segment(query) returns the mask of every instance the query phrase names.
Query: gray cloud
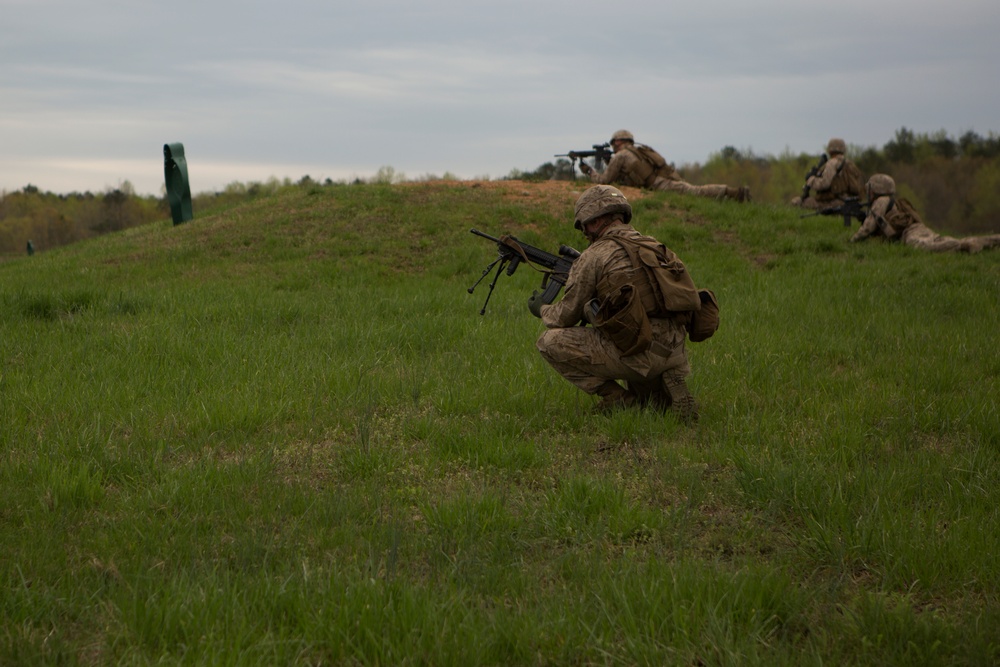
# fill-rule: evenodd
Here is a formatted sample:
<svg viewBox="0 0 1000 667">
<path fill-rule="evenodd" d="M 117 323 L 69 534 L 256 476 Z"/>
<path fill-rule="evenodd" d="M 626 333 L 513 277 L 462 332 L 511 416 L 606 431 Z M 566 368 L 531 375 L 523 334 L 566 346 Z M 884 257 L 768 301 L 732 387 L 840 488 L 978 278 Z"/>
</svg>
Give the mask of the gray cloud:
<svg viewBox="0 0 1000 667">
<path fill-rule="evenodd" d="M 708 0 L 691 7 L 628 1 L 612 4 L 590 1 L 475 3 L 447 0 L 334 3 L 308 0 L 229 2 L 0 0 L 0 146 L 0 189 L 15 190 L 28 183 L 56 191 L 99 190 L 129 179 L 140 192 L 160 192 L 163 142 L 184 141 L 195 191 L 217 189 L 234 180 L 368 176 L 385 164 L 411 176 L 450 172 L 462 177 L 503 176 L 513 168 L 530 169 L 571 148 L 588 147 L 623 126 L 679 164 L 702 161 L 728 144 L 762 153 L 817 152 L 833 134 L 860 145 L 881 145 L 902 125 L 920 131 L 995 131 L 1000 103 L 992 64 L 999 59 L 1000 6 L 992 0 L 840 2 L 835 17 L 819 5 L 783 0 Z"/>
</svg>

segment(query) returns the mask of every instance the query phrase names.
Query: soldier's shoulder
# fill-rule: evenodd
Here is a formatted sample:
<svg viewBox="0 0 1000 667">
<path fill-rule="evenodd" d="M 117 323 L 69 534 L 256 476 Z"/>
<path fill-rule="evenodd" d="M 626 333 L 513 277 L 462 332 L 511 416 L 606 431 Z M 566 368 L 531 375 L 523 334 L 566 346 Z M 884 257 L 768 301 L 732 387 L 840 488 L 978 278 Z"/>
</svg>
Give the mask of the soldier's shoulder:
<svg viewBox="0 0 1000 667">
<path fill-rule="evenodd" d="M 655 238 L 640 231 L 630 224 L 623 224 L 621 227 L 621 233 L 630 238 L 640 241 L 658 241 Z"/>
<path fill-rule="evenodd" d="M 631 163 L 639 159 L 632 150 L 620 150 L 613 155 L 611 159 L 619 162 L 626 163 Z"/>
<path fill-rule="evenodd" d="M 891 197 L 887 196 L 880 196 L 870 203 L 869 211 L 878 215 L 884 215 L 893 201 Z"/>
<path fill-rule="evenodd" d="M 612 225 L 599 240 L 600 241 L 608 240 L 609 241 L 617 237 L 624 238 L 635 238 L 643 236 L 634 227 L 627 223 L 626 223 Z"/>
<path fill-rule="evenodd" d="M 644 234 L 637 230 L 629 224 L 615 225 L 598 241 L 606 241 L 612 244 L 613 247 L 617 247 L 620 241 L 638 245 L 658 246 L 663 245 L 659 240 L 654 237 Z"/>
<path fill-rule="evenodd" d="M 619 245 L 616 240 L 618 234 L 606 233 L 592 242 L 582 254 L 581 257 L 585 254 L 592 258 L 603 256 L 617 249 Z"/>
</svg>

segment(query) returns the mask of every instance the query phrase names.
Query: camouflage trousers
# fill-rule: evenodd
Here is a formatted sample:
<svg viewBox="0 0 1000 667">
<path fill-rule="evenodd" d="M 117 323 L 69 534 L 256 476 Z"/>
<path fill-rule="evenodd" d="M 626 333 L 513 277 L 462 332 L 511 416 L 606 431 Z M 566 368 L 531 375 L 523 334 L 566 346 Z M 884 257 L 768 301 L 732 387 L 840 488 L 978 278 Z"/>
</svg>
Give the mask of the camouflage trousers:
<svg viewBox="0 0 1000 667">
<path fill-rule="evenodd" d="M 652 189 L 659 190 L 677 192 L 692 195 L 718 199 L 722 199 L 726 197 L 728 191 L 727 186 L 714 184 L 710 185 L 693 185 L 682 180 L 671 180 L 663 178 L 658 178 L 654 181 Z"/>
<path fill-rule="evenodd" d="M 607 336 L 591 327 L 573 327 L 546 329 L 537 340 L 536 346 L 544 359 L 563 377 L 588 394 L 595 394 L 604 383 L 610 380 L 625 380 L 631 386 L 659 388 L 662 375 L 669 371 L 684 378 L 691 373 L 684 346 L 685 331 L 677 325 L 666 323 L 654 328 L 654 343 L 650 351 L 624 358 L 621 352 Z M 656 335 L 658 328 L 662 330 L 663 335 Z"/>
<path fill-rule="evenodd" d="M 837 208 L 843 206 L 844 200 L 837 198 L 822 201 L 818 201 L 814 196 L 810 196 L 804 199 L 798 196 L 789 201 L 791 205 L 814 210 L 819 210 L 831 208 Z"/>
<path fill-rule="evenodd" d="M 1000 246 L 1000 234 L 974 237 L 955 238 L 938 234 L 923 224 L 914 224 L 907 228 L 902 237 L 903 243 L 926 250 L 937 252 L 945 252 L 952 251 L 976 253 L 983 249 Z"/>
</svg>

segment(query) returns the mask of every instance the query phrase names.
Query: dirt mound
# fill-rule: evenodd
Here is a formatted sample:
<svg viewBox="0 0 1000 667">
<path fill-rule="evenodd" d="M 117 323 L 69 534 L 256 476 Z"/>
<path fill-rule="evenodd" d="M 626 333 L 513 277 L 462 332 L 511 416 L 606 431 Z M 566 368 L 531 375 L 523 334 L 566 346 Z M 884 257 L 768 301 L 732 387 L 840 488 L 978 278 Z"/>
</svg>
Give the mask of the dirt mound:
<svg viewBox="0 0 1000 667">
<path fill-rule="evenodd" d="M 413 185 L 426 184 L 436 184 L 465 185 L 472 188 L 481 188 L 497 191 L 505 196 L 543 200 L 547 200 L 556 197 L 567 197 L 575 201 L 591 184 L 583 179 L 575 181 L 554 180 L 544 181 L 499 180 L 435 181 L 412 182 Z M 646 195 L 644 191 L 638 188 L 623 186 L 617 186 L 629 200 L 639 199 Z"/>
</svg>

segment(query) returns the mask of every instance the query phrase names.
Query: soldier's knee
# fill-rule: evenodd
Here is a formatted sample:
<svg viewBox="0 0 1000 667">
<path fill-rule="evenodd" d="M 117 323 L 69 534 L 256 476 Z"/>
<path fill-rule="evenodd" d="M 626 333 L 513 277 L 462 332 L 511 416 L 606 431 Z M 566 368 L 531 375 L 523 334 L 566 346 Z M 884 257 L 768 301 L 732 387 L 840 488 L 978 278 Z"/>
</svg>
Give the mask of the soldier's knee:
<svg viewBox="0 0 1000 667">
<path fill-rule="evenodd" d="M 536 342 L 536 347 L 545 359 L 551 363 L 575 363 L 585 360 L 593 360 L 596 356 L 600 356 L 599 351 L 595 350 L 593 337 L 594 329 L 580 327 L 548 329 L 540 335 Z"/>
<path fill-rule="evenodd" d="M 553 331 L 552 329 L 547 329 L 542 332 L 536 341 L 536 347 L 544 356 L 547 350 L 551 349 L 554 337 L 551 335 Z"/>
<path fill-rule="evenodd" d="M 547 329 L 541 333 L 536 342 L 536 347 L 543 357 L 550 361 L 558 359 L 561 355 L 559 353 L 567 346 L 561 329 Z"/>
</svg>

